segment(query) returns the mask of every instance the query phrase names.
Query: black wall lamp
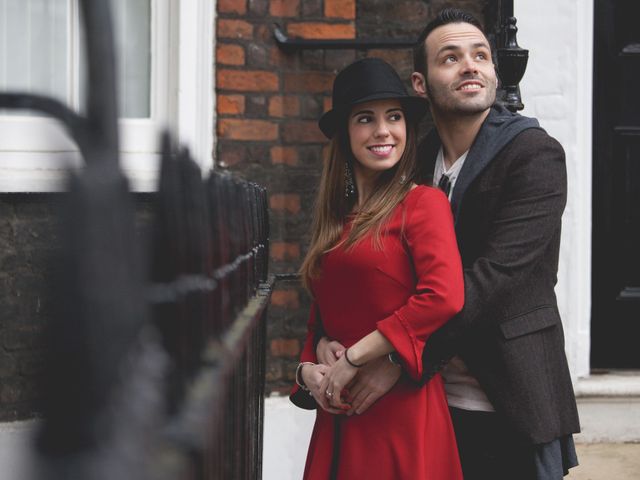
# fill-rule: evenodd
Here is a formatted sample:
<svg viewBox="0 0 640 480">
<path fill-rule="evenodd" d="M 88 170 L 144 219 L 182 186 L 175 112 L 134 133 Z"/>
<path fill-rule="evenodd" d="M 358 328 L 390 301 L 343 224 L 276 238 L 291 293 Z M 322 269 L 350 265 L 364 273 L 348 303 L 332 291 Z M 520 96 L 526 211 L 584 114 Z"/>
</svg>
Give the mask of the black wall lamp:
<svg viewBox="0 0 640 480">
<path fill-rule="evenodd" d="M 518 46 L 516 36 L 518 30 L 516 26 L 517 21 L 513 14 L 513 0 L 501 2 L 500 7 L 500 31 L 498 35 L 497 61 L 499 74 L 504 92 L 504 96 L 502 102 L 508 109 L 515 112 L 524 108 L 521 98 L 519 84 L 524 75 L 528 61 L 529 51 Z"/>
</svg>

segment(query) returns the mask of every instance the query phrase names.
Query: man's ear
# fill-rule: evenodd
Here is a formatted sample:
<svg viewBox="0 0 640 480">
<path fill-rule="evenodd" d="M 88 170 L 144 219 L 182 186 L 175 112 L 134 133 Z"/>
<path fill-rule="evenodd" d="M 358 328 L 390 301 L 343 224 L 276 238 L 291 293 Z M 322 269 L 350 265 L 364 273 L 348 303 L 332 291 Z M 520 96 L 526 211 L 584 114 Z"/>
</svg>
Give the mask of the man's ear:
<svg viewBox="0 0 640 480">
<path fill-rule="evenodd" d="M 426 84 L 426 80 L 423 74 L 419 72 L 413 72 L 411 75 L 411 80 L 413 88 L 417 95 L 428 99 L 427 92 Z"/>
</svg>

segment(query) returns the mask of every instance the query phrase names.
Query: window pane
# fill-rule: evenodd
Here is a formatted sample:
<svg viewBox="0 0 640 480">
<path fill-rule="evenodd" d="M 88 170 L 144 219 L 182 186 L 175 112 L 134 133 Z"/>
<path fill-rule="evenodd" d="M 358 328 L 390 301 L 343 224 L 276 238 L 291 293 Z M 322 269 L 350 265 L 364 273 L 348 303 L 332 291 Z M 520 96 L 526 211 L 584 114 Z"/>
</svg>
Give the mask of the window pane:
<svg viewBox="0 0 640 480">
<path fill-rule="evenodd" d="M 151 11 L 150 0 L 110 0 L 112 10 L 117 59 L 117 80 L 119 103 L 119 114 L 121 118 L 150 118 L 151 39 Z M 86 79 L 85 44 L 82 40 L 81 45 L 82 72 L 81 79 L 80 98 L 85 99 Z"/>
<path fill-rule="evenodd" d="M 118 75 L 119 97 L 121 116 L 129 118 L 150 117 L 150 82 L 151 38 L 150 25 L 151 19 L 150 0 L 112 0 L 114 7 L 114 17 L 116 40 L 118 52 Z"/>
<path fill-rule="evenodd" d="M 0 0 L 0 91 L 15 90 L 26 91 L 53 96 L 67 103 L 69 95 L 68 83 L 69 79 L 68 57 L 67 53 L 69 12 L 67 0 Z"/>
<path fill-rule="evenodd" d="M 86 47 L 83 33 L 80 39 L 80 65 L 70 65 L 71 37 L 69 0 L 0 0 L 0 91 L 19 90 L 52 96 L 68 104 L 74 104 L 72 92 L 79 91 L 80 107 L 82 112 L 86 91 Z M 120 116 L 124 118 L 150 118 L 151 62 L 151 0 L 110 0 L 112 9 L 117 58 L 117 78 Z M 71 72 L 79 68 L 79 85 L 73 86 L 76 76 Z"/>
</svg>

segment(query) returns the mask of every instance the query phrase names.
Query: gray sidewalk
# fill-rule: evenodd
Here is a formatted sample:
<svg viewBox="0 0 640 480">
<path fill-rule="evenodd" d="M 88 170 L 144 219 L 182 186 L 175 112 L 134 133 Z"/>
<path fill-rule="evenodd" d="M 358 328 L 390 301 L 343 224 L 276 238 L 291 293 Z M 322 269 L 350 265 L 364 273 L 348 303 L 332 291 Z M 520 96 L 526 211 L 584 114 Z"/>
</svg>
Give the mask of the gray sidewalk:
<svg viewBox="0 0 640 480">
<path fill-rule="evenodd" d="M 577 449 L 580 465 L 571 470 L 570 474 L 565 478 L 569 480 L 635 480 L 640 478 L 640 443 L 625 443 L 621 444 L 611 443 L 601 444 L 578 444 Z"/>
</svg>

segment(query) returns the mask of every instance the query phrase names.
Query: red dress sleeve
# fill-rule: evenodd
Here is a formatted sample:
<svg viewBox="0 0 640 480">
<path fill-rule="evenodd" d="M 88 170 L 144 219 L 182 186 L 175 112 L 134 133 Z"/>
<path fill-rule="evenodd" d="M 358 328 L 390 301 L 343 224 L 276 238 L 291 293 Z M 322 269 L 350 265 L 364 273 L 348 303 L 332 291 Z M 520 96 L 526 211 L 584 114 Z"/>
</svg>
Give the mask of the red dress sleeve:
<svg viewBox="0 0 640 480">
<path fill-rule="evenodd" d="M 309 319 L 307 325 L 307 334 L 300 357 L 300 362 L 307 362 L 318 363 L 314 339 L 319 320 L 318 315 L 318 304 L 314 301 L 311 306 L 310 310 Z M 296 383 L 293 387 L 290 394 L 290 400 L 298 407 L 306 409 L 314 409 L 318 407 L 313 397 L 308 392 L 301 389 Z"/>
<path fill-rule="evenodd" d="M 431 334 L 462 309 L 464 298 L 463 273 L 453 225 L 453 220 L 450 205 L 445 195 L 439 190 L 429 187 L 417 187 L 424 190 L 417 197 L 415 202 L 407 206 L 407 215 L 404 230 L 405 241 L 412 259 L 416 275 L 416 289 L 405 304 L 388 317 L 377 322 L 377 329 L 392 343 L 400 358 L 406 372 L 417 381 L 422 377 L 422 354 L 426 341 Z"/>
</svg>

